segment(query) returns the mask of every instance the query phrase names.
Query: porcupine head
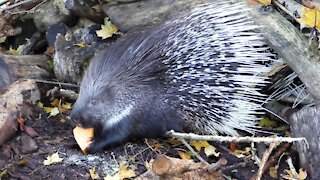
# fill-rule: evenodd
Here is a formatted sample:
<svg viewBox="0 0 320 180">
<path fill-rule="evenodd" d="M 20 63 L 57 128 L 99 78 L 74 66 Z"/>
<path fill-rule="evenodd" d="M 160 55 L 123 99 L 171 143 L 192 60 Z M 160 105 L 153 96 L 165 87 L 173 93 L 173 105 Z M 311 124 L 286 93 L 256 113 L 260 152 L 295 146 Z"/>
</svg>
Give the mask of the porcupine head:
<svg viewBox="0 0 320 180">
<path fill-rule="evenodd" d="M 94 57 L 85 74 L 81 84 L 79 96 L 71 113 L 71 119 L 77 124 L 86 128 L 93 127 L 95 133 L 92 144 L 88 147 L 87 152 L 94 152 L 104 147 L 108 147 L 120 144 L 134 138 L 157 137 L 164 135 L 169 130 L 184 132 L 190 131 L 202 134 L 214 134 L 218 133 L 237 136 L 239 130 L 255 133 L 257 116 L 261 109 L 261 102 L 265 101 L 265 96 L 259 92 L 269 81 L 260 74 L 267 73 L 270 69 L 264 62 L 271 61 L 270 54 L 266 52 L 266 48 L 261 35 L 255 31 L 257 27 L 248 16 L 242 3 L 232 4 L 228 1 L 218 1 L 214 3 L 201 6 L 182 16 L 150 30 L 130 32 Z"/>
</svg>

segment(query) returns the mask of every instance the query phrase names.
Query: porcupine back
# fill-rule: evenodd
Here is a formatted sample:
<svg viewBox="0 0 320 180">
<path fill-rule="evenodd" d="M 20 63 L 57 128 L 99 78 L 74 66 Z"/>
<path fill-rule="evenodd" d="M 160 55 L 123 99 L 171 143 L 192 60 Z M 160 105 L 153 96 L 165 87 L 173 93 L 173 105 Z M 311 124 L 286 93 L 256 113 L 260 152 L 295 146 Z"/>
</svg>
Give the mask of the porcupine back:
<svg viewBox="0 0 320 180">
<path fill-rule="evenodd" d="M 206 5 L 194 10 L 191 14 L 172 22 L 175 29 L 170 29 L 170 34 L 165 44 L 163 52 L 167 58 L 162 62 L 169 67 L 167 73 L 168 81 L 172 86 L 176 87 L 178 97 L 181 102 L 181 107 L 185 112 L 185 118 L 188 123 L 196 126 L 198 132 L 208 134 L 216 134 L 217 132 L 230 135 L 238 135 L 236 129 L 251 132 L 255 131 L 256 117 L 258 113 L 263 111 L 261 106 L 266 96 L 259 92 L 268 82 L 267 78 L 262 76 L 271 69 L 266 66 L 266 62 L 270 61 L 272 55 L 266 51 L 266 45 L 261 34 L 256 32 L 257 27 L 245 12 L 244 5 L 238 4 L 231 5 L 227 2 L 219 2 L 219 8 L 214 8 L 213 5 Z"/>
<path fill-rule="evenodd" d="M 257 116 L 263 109 L 261 105 L 267 97 L 259 91 L 270 82 L 263 75 L 272 69 L 265 64 L 272 59 L 273 55 L 269 52 L 261 34 L 256 31 L 258 27 L 248 15 L 244 4 L 238 3 L 233 4 L 228 1 L 219 1 L 201 6 L 182 16 L 161 26 L 157 29 L 132 36 L 128 36 L 117 42 L 126 41 L 125 46 L 120 50 L 113 52 L 107 50 L 96 59 L 112 54 L 108 61 L 102 62 L 97 60 L 93 60 L 83 81 L 81 89 L 85 89 L 83 93 L 89 94 L 103 89 L 102 82 L 109 84 L 112 82 L 105 82 L 107 77 L 118 83 L 129 84 L 128 89 L 136 88 L 139 94 L 139 88 L 146 86 L 157 86 L 158 92 L 166 94 L 164 101 L 174 107 L 186 126 L 191 127 L 195 132 L 203 134 L 215 134 L 220 133 L 234 136 L 238 135 L 237 129 L 253 133 L 257 130 L 256 125 Z M 132 110 L 131 106 L 123 111 L 128 113 Z M 134 94 L 127 97 L 133 97 L 132 102 L 137 100 Z M 123 104 L 131 103 L 130 99 Z"/>
</svg>

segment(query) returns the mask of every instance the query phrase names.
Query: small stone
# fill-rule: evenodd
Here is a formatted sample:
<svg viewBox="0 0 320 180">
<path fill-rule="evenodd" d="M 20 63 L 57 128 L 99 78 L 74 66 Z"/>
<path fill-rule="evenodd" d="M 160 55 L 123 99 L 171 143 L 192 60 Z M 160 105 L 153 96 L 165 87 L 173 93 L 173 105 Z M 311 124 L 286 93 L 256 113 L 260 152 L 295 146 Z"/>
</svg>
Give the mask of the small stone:
<svg viewBox="0 0 320 180">
<path fill-rule="evenodd" d="M 21 152 L 25 154 L 31 153 L 36 151 L 37 149 L 38 151 L 38 147 L 36 141 L 34 139 L 23 133 L 21 137 Z"/>
</svg>

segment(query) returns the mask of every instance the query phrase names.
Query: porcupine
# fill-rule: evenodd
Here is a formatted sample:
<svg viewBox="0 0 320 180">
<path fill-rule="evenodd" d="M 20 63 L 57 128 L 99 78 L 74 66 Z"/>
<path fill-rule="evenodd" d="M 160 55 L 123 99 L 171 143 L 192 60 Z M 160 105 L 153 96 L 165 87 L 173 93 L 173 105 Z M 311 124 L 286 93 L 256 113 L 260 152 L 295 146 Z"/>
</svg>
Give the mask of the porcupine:
<svg viewBox="0 0 320 180">
<path fill-rule="evenodd" d="M 246 11 L 243 3 L 232 4 L 230 1 L 226 0 L 200 6 L 177 18 L 169 21 L 153 29 L 142 32 L 129 32 L 113 44 L 94 57 L 85 74 L 81 84 L 79 96 L 71 113 L 71 120 L 85 128 L 93 127 L 95 133 L 92 144 L 88 147 L 87 152 L 94 152 L 102 148 L 117 145 L 135 138 L 159 137 L 171 129 L 182 132 L 193 132 L 201 134 L 222 134 L 238 136 L 238 130 L 253 133 L 257 131 L 256 122 L 262 109 L 261 103 L 267 98 L 260 90 L 269 83 L 268 78 L 262 75 L 271 69 L 265 64 L 273 59 L 261 34 L 256 31 L 258 27 L 253 22 Z"/>
</svg>

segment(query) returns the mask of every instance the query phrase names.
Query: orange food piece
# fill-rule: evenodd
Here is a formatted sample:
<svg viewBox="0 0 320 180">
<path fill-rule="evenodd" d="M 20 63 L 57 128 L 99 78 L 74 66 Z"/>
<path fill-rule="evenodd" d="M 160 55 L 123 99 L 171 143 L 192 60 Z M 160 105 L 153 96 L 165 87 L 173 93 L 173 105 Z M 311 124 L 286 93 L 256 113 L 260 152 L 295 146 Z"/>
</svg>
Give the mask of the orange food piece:
<svg viewBox="0 0 320 180">
<path fill-rule="evenodd" d="M 87 129 L 77 126 L 73 129 L 73 133 L 76 141 L 83 152 L 83 153 L 87 154 L 86 149 L 92 142 L 92 139 L 94 135 L 94 129 L 92 128 L 85 128 Z"/>
</svg>

